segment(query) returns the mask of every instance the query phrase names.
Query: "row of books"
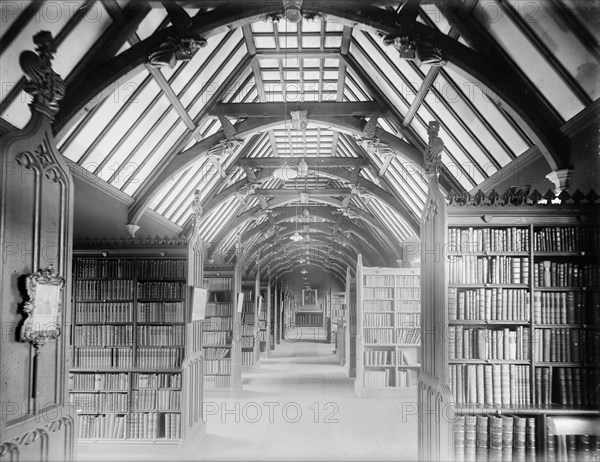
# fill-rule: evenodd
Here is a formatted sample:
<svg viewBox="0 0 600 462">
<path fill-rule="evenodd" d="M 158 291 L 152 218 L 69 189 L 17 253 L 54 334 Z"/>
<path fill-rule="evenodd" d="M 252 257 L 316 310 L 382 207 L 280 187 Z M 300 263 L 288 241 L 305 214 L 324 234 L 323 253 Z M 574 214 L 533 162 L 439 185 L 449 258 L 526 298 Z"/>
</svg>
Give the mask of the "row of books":
<svg viewBox="0 0 600 462">
<path fill-rule="evenodd" d="M 204 374 L 231 374 L 231 358 L 215 360 L 204 360 Z"/>
<path fill-rule="evenodd" d="M 133 302 L 77 302 L 75 305 L 75 321 L 78 323 L 94 323 L 117 322 L 132 322 Z"/>
<path fill-rule="evenodd" d="M 414 388 L 417 386 L 418 378 L 418 372 L 414 370 L 407 369 L 403 369 L 399 368 L 396 373 L 396 382 L 395 386 L 399 388 Z"/>
<path fill-rule="evenodd" d="M 182 437 L 181 430 L 181 415 L 176 413 L 165 413 L 164 416 L 164 432 L 165 438 L 170 439 L 179 439 Z"/>
<path fill-rule="evenodd" d="M 380 287 L 394 287 L 396 283 L 394 275 L 363 275 L 363 286 Z"/>
<path fill-rule="evenodd" d="M 140 259 L 138 262 L 138 278 L 160 278 L 181 279 L 185 278 L 186 266 L 187 262 L 183 259 Z"/>
<path fill-rule="evenodd" d="M 448 250 L 451 252 L 459 252 L 466 253 L 491 251 L 492 252 L 525 252 L 529 250 L 529 244 L 530 236 L 528 228 L 477 228 L 470 227 L 466 228 L 448 228 Z"/>
<path fill-rule="evenodd" d="M 584 369 L 580 368 L 560 367 L 539 367 L 535 369 L 535 393 L 536 403 L 543 404 L 557 403 L 572 406 L 592 406 L 596 408 L 600 407 L 600 394 L 596 391 L 600 382 L 600 369 L 596 368 Z"/>
<path fill-rule="evenodd" d="M 534 282 L 537 287 L 598 287 L 600 279 L 600 265 L 589 263 L 559 262 L 547 260 L 534 263 Z"/>
<path fill-rule="evenodd" d="M 378 388 L 376 389 L 386 388 L 390 386 L 390 371 L 393 375 L 395 371 L 391 371 L 388 369 L 383 369 L 385 370 L 377 371 L 365 370 L 363 378 L 363 386 L 366 388 Z"/>
<path fill-rule="evenodd" d="M 396 326 L 398 327 L 409 328 L 419 326 L 421 321 L 421 317 L 420 313 L 396 313 Z"/>
<path fill-rule="evenodd" d="M 231 375 L 204 375 L 204 390 L 219 389 L 226 389 L 231 387 Z"/>
<path fill-rule="evenodd" d="M 396 278 L 396 285 L 400 287 L 409 287 L 411 286 L 416 287 L 420 287 L 420 276 L 416 275 L 397 275 Z"/>
<path fill-rule="evenodd" d="M 396 293 L 396 297 L 401 300 L 409 300 L 416 301 L 420 300 L 421 290 L 419 286 L 415 287 L 405 287 L 397 288 Z"/>
<path fill-rule="evenodd" d="M 463 320 L 494 320 L 529 321 L 530 292 L 525 289 L 507 289 L 497 288 L 459 289 L 451 286 L 448 290 L 448 321 Z"/>
<path fill-rule="evenodd" d="M 154 325 L 137 326 L 137 339 L 138 345 L 151 346 L 179 346 L 184 344 L 184 335 L 185 333 L 183 325 L 162 325 L 160 326 Z"/>
<path fill-rule="evenodd" d="M 203 322 L 203 330 L 206 331 L 232 330 L 233 330 L 233 317 L 229 316 L 225 316 L 221 317 L 217 316 L 213 316 Z"/>
<path fill-rule="evenodd" d="M 455 461 L 517 461 L 536 461 L 536 425 L 535 418 L 505 415 L 501 416 L 491 415 L 467 415 L 456 417 L 454 423 L 454 437 Z"/>
<path fill-rule="evenodd" d="M 202 335 L 202 341 L 203 345 L 226 345 L 231 344 L 232 340 L 232 331 L 204 331 Z"/>
<path fill-rule="evenodd" d="M 78 390 L 104 390 L 127 391 L 129 387 L 129 375 L 126 373 L 69 373 L 69 390 L 77 391 Z"/>
<path fill-rule="evenodd" d="M 95 300 L 99 301 L 112 300 L 129 300 L 133 298 L 134 294 L 134 281 L 126 279 L 116 279 L 114 280 L 77 280 L 75 287 L 75 296 L 77 300 Z"/>
<path fill-rule="evenodd" d="M 255 356 L 254 351 L 242 351 L 242 365 L 245 366 L 253 366 L 255 362 Z"/>
<path fill-rule="evenodd" d="M 131 259 L 91 259 L 77 258 L 74 262 L 74 271 L 78 278 L 133 278 L 135 273 L 135 260 Z"/>
<path fill-rule="evenodd" d="M 600 435 L 560 435 L 546 434 L 546 459 L 549 461 L 588 462 L 596 462 L 600 456 Z M 563 439 L 564 448 L 558 442 Z"/>
<path fill-rule="evenodd" d="M 132 348 L 124 348 L 88 348 L 82 349 L 78 348 L 74 349 L 74 354 L 73 367 L 78 368 L 95 368 L 99 369 L 110 368 L 130 368 L 134 365 Z"/>
<path fill-rule="evenodd" d="M 184 307 L 183 302 L 139 302 L 137 305 L 137 322 L 184 322 Z"/>
<path fill-rule="evenodd" d="M 131 410 L 146 410 L 150 411 L 159 410 L 181 410 L 181 392 L 177 390 L 159 389 L 138 389 L 132 390 L 131 399 Z"/>
<path fill-rule="evenodd" d="M 225 358 L 229 356 L 231 351 L 229 348 L 218 348 L 210 347 L 204 349 L 205 360 L 220 359 Z"/>
<path fill-rule="evenodd" d="M 104 324 L 102 325 L 75 325 L 73 329 L 73 344 L 76 346 L 110 346 L 131 345 L 133 342 L 133 325 L 124 325 Z"/>
<path fill-rule="evenodd" d="M 132 380 L 132 384 L 134 388 L 181 388 L 182 381 L 181 374 L 177 373 L 173 374 L 169 373 L 155 373 L 151 374 L 139 373 L 134 373 Z"/>
<path fill-rule="evenodd" d="M 114 393 L 70 393 L 70 402 L 75 405 L 78 413 L 90 414 L 111 413 L 118 413 L 127 412 L 129 401 L 128 393 L 122 393 L 116 392 Z"/>
<path fill-rule="evenodd" d="M 450 325 L 448 329 L 448 341 L 449 359 L 509 360 L 528 360 L 530 349 L 530 330 L 521 326 L 514 328 L 493 329 L 489 328 L 470 328 L 459 325 L 454 326 Z"/>
<path fill-rule="evenodd" d="M 493 256 L 484 256 L 462 255 L 448 258 L 449 284 L 456 284 L 529 284 L 529 257 Z"/>
<path fill-rule="evenodd" d="M 129 415 L 130 423 L 130 432 L 129 437 L 133 439 L 154 439 L 158 438 L 158 432 L 159 428 L 158 421 L 159 414 L 152 412 L 150 413 L 133 413 Z"/>
<path fill-rule="evenodd" d="M 600 254 L 600 228 L 596 227 L 572 227 L 556 226 L 554 227 L 546 227 L 534 230 L 534 251 L 551 252 L 585 252 L 595 254 Z"/>
<path fill-rule="evenodd" d="M 323 322 L 323 312 L 313 313 L 302 313 L 296 312 L 296 324 L 300 326 L 322 326 Z"/>
<path fill-rule="evenodd" d="M 468 404 L 502 406 L 527 406 L 531 404 L 530 366 L 507 364 L 449 364 L 451 386 L 456 404 Z"/>
<path fill-rule="evenodd" d="M 363 300 L 363 312 L 367 313 L 370 312 L 390 312 L 394 310 L 394 303 L 392 299 L 388 300 Z"/>
<path fill-rule="evenodd" d="M 204 284 L 208 289 L 210 291 L 224 291 L 233 290 L 233 277 L 204 277 Z"/>
<path fill-rule="evenodd" d="M 420 327 L 409 327 L 405 328 L 396 328 L 396 335 L 397 343 L 402 344 L 410 344 L 419 345 L 421 341 L 421 331 Z"/>
<path fill-rule="evenodd" d="M 110 414 L 106 415 L 78 415 L 78 439 L 125 439 L 127 432 L 127 416 L 123 415 Z"/>
<path fill-rule="evenodd" d="M 143 348 L 141 347 L 137 349 L 137 367 L 152 369 L 175 369 L 181 367 L 181 363 L 183 359 L 184 353 L 183 348 Z"/>
<path fill-rule="evenodd" d="M 392 327 L 393 321 L 393 317 L 392 313 L 363 313 L 363 327 Z"/>
<path fill-rule="evenodd" d="M 364 362 L 365 366 L 384 366 L 388 365 L 395 366 L 396 364 L 396 350 L 382 350 L 368 349 L 364 351 Z"/>
<path fill-rule="evenodd" d="M 214 316 L 220 317 L 233 316 L 233 304 L 228 302 L 209 302 L 206 307 L 206 311 L 205 315 L 208 317 L 216 317 Z"/>
<path fill-rule="evenodd" d="M 137 282 L 137 295 L 138 299 L 182 299 L 185 295 L 185 283 L 181 282 L 170 282 L 159 281 L 155 282 Z"/>
<path fill-rule="evenodd" d="M 539 329 L 535 329 L 534 333 L 537 346 L 535 350 L 535 360 L 539 362 L 580 362 L 584 357 L 586 362 L 590 360 L 590 356 L 586 354 L 589 348 L 591 353 L 591 345 L 587 345 L 585 331 L 579 329 L 565 328 L 560 328 Z M 591 339 L 593 342 L 593 335 Z"/>
<path fill-rule="evenodd" d="M 534 296 L 533 315 L 535 323 L 550 324 L 577 324 L 585 322 L 585 304 L 586 294 L 582 292 L 563 291 L 559 292 L 543 292 L 535 291 Z"/>
<path fill-rule="evenodd" d="M 240 330 L 240 334 L 243 336 L 253 336 L 255 335 L 255 331 L 256 329 L 254 324 L 242 324 Z"/>
<path fill-rule="evenodd" d="M 392 344 L 395 343 L 394 338 L 394 328 L 363 328 L 364 343 Z"/>
<path fill-rule="evenodd" d="M 241 348 L 253 348 L 255 343 L 255 337 L 253 336 L 242 336 L 241 339 Z"/>
<path fill-rule="evenodd" d="M 401 312 L 420 313 L 421 307 L 420 300 L 396 300 L 396 311 Z"/>
<path fill-rule="evenodd" d="M 363 299 L 367 300 L 394 299 L 394 288 L 376 287 L 363 287 Z"/>
</svg>

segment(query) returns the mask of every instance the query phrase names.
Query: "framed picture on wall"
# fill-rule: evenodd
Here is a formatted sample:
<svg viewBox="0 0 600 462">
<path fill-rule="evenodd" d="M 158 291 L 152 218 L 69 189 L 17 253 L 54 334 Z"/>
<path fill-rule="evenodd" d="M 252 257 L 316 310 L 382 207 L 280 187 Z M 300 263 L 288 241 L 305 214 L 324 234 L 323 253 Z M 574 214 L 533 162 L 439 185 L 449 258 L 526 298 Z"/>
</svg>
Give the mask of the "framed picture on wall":
<svg viewBox="0 0 600 462">
<path fill-rule="evenodd" d="M 315 306 L 317 303 L 317 290 L 315 289 L 303 289 L 302 292 L 302 297 L 303 305 L 306 306 Z"/>
</svg>

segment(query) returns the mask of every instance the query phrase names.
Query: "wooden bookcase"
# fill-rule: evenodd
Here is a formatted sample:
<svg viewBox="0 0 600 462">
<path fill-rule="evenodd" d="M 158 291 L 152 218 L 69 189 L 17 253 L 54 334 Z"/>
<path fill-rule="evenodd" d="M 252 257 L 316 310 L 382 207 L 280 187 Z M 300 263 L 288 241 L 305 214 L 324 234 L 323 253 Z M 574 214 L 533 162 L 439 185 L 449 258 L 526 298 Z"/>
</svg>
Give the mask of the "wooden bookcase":
<svg viewBox="0 0 600 462">
<path fill-rule="evenodd" d="M 204 284 L 208 291 L 208 301 L 206 309 L 206 319 L 204 323 L 202 344 L 204 349 L 205 366 L 204 373 L 204 389 L 207 394 L 224 394 L 229 397 L 236 397 L 242 390 L 241 373 L 241 356 L 242 348 L 241 325 L 241 314 L 237 309 L 238 300 L 237 295 L 242 287 L 237 268 L 231 265 L 207 265 L 204 269 Z"/>
<path fill-rule="evenodd" d="M 357 327 L 356 354 L 357 370 L 355 384 L 355 393 L 359 398 L 378 397 L 389 397 L 416 398 L 417 380 L 420 367 L 420 281 L 418 268 L 371 268 L 362 266 L 362 260 L 359 255 L 356 272 L 357 298 Z"/>
<path fill-rule="evenodd" d="M 332 334 L 335 345 L 335 352 L 340 364 L 343 365 L 345 361 L 345 335 L 346 313 L 346 292 L 331 292 L 331 320 Z"/>
<path fill-rule="evenodd" d="M 259 325 L 259 331 L 258 335 L 259 341 L 259 351 L 262 353 L 267 351 L 267 287 L 263 285 L 260 285 L 259 299 L 258 302 L 259 311 L 258 315 Z"/>
<path fill-rule="evenodd" d="M 204 428 L 202 417 L 203 393 L 203 360 L 201 340 L 202 321 L 192 320 L 190 304 L 193 286 L 198 284 L 202 272 L 201 243 L 180 239 L 144 239 L 90 241 L 75 247 L 73 263 L 73 302 L 71 331 L 72 365 L 69 376 L 70 399 L 78 408 L 78 443 L 83 454 L 99 443 L 108 450 L 127 451 L 126 446 L 138 448 L 141 443 L 150 443 L 154 454 L 182 456 Z"/>
<path fill-rule="evenodd" d="M 260 328 L 258 318 L 257 307 L 258 297 L 256 293 L 256 283 L 253 279 L 252 281 L 243 281 L 242 284 L 244 299 L 243 309 L 241 315 L 241 338 L 242 372 L 250 372 L 254 371 L 260 359 L 259 338 L 259 334 Z"/>
<path fill-rule="evenodd" d="M 501 457 L 517 459 L 530 458 L 561 460 L 556 449 L 558 438 L 550 429 L 549 422 L 566 417 L 576 420 L 592 419 L 600 429 L 600 399 L 597 388 L 600 381 L 600 210 L 593 195 L 561 193 L 560 204 L 553 203 L 552 191 L 543 196 L 534 192 L 530 195 L 504 194 L 449 196 L 447 205 L 442 197 L 435 199 L 436 207 L 425 211 L 422 232 L 424 330 L 429 333 L 424 343 L 424 368 L 419 385 L 422 421 L 420 431 L 422 457 L 434 460 L 444 459 L 444 446 L 459 460 L 483 460 Z M 437 454 L 427 452 L 423 445 L 431 445 L 432 435 L 441 435 Z M 566 441 L 580 441 L 575 437 L 577 424 L 573 424 L 573 433 Z M 438 314 L 441 328 L 435 325 Z"/>
<path fill-rule="evenodd" d="M 344 363 L 346 377 L 351 378 L 356 376 L 356 346 L 357 324 L 357 307 L 356 303 L 357 299 L 356 286 L 356 278 L 352 277 L 350 267 L 348 267 L 346 277 L 346 298 L 347 302 L 345 339 L 346 354 L 345 365 Z M 359 256 L 359 261 L 361 265 L 362 257 Z"/>
</svg>

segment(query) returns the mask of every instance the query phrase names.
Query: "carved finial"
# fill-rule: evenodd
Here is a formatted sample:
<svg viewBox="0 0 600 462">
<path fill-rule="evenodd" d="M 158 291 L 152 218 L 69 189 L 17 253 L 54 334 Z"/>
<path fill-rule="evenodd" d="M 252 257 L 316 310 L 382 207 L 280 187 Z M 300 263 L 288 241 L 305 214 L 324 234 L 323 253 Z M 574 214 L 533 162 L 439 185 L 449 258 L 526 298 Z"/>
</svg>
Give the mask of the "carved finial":
<svg viewBox="0 0 600 462">
<path fill-rule="evenodd" d="M 200 190 L 195 190 L 194 197 L 191 207 L 192 207 L 192 213 L 191 217 L 194 224 L 194 226 L 199 226 L 200 220 L 202 217 L 203 210 L 201 205 L 200 194 Z"/>
<path fill-rule="evenodd" d="M 31 106 L 48 117 L 51 121 L 59 109 L 58 102 L 65 96 L 65 85 L 61 77 L 51 68 L 51 61 L 56 50 L 56 46 L 53 37 L 49 31 L 40 31 L 34 36 L 33 40 L 37 47 L 36 52 L 26 50 L 21 53 L 19 61 L 21 67 L 27 78 L 27 82 L 24 87 L 25 91 L 33 96 L 33 101 Z"/>
<path fill-rule="evenodd" d="M 426 173 L 438 173 L 441 163 L 441 155 L 444 145 L 442 140 L 438 137 L 439 129 L 439 122 L 435 121 L 429 122 L 428 131 L 429 141 L 424 153 L 424 157 Z"/>
</svg>

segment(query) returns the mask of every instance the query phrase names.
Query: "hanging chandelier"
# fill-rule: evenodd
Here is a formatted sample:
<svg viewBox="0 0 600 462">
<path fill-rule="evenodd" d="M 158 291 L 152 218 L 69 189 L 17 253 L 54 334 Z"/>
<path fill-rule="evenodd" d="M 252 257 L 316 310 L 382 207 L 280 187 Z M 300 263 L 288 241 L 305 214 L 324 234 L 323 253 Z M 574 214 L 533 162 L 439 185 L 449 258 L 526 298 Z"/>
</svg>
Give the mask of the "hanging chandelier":
<svg viewBox="0 0 600 462">
<path fill-rule="evenodd" d="M 278 179 L 285 181 L 291 180 L 297 178 L 298 174 L 297 170 L 290 166 L 284 160 L 284 164 L 273 171 L 273 176 Z"/>
</svg>

